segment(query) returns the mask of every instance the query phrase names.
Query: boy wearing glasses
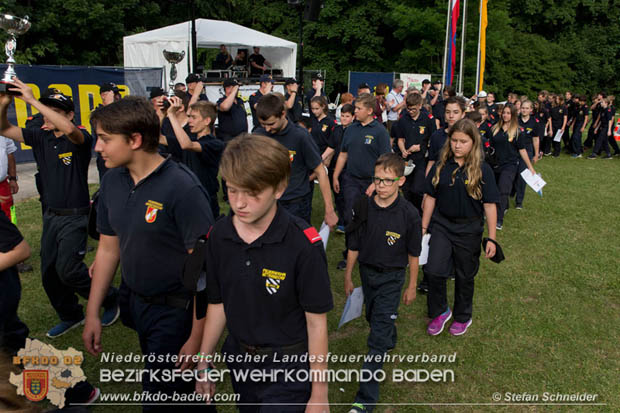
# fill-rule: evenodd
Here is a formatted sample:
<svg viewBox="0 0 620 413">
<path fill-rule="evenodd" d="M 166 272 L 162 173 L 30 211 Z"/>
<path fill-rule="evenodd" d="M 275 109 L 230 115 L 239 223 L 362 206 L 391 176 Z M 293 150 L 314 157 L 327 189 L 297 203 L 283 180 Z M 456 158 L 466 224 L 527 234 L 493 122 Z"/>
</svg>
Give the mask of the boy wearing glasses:
<svg viewBox="0 0 620 413">
<path fill-rule="evenodd" d="M 410 94 L 406 99 L 406 113 L 398 121 L 398 126 L 394 131 L 394 136 L 397 140 L 400 152 L 405 160 L 412 160 L 415 166 L 413 171 L 403 188 L 403 192 L 406 199 L 410 202 L 420 211 L 423 197 L 424 183 L 426 163 L 425 158 L 430 137 L 434 131 L 434 121 L 431 115 L 424 115 L 421 113 L 422 103 L 422 97 L 418 94 Z"/>
<path fill-rule="evenodd" d="M 348 254 L 344 288 L 347 295 L 351 294 L 354 289 L 352 274 L 356 261 L 360 262 L 359 269 L 366 310 L 366 318 L 370 325 L 370 333 L 368 339 L 369 354 L 371 361 L 365 361 L 362 368 L 373 372 L 382 368 L 382 356 L 396 345 L 396 330 L 395 323 L 402 288 L 406 279 L 405 270 L 409 264 L 409 283 L 403 295 L 403 301 L 408 306 L 416 297 L 416 286 L 418 267 L 418 260 L 421 249 L 422 228 L 420 215 L 413 206 L 399 195 L 399 190 L 405 182 L 404 171 L 405 163 L 399 155 L 392 153 L 385 153 L 376 160 L 373 179 L 375 193 L 370 197 L 362 197 L 355 203 L 353 223 L 347 227 Z M 350 412 L 372 412 L 379 397 L 379 381 L 371 380 L 361 383 Z"/>
</svg>

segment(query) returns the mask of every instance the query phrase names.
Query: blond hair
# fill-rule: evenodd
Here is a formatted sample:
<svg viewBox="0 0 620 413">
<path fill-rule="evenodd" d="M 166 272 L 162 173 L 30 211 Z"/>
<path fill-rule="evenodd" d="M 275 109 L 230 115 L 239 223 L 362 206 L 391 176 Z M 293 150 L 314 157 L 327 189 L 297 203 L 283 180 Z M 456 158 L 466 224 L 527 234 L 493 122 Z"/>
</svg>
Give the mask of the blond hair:
<svg viewBox="0 0 620 413">
<path fill-rule="evenodd" d="M 503 114 L 504 110 L 509 109 L 511 113 L 511 119 L 506 132 L 507 133 L 509 142 L 511 142 L 517 137 L 519 125 L 518 124 L 518 115 L 517 108 L 513 105 L 507 105 L 502 108 L 500 113 L 499 120 L 493 128 L 492 131 L 494 137 L 504 126 Z"/>
</svg>

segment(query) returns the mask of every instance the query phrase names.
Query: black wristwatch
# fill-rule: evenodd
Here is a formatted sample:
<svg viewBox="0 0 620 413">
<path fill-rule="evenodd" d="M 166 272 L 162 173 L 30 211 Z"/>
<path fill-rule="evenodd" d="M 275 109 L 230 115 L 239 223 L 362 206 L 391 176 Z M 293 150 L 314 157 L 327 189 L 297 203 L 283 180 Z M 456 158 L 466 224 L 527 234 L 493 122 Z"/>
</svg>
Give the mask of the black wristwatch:
<svg viewBox="0 0 620 413">
<path fill-rule="evenodd" d="M 8 180 L 11 181 L 16 181 L 16 183 L 18 179 L 17 176 L 8 176 Z"/>
</svg>

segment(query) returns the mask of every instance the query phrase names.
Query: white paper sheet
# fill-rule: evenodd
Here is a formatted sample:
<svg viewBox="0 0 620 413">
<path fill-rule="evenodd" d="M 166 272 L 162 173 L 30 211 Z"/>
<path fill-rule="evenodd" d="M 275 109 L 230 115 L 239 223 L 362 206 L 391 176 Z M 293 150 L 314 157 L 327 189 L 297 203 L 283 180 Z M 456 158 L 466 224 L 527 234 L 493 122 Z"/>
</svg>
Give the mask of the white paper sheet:
<svg viewBox="0 0 620 413">
<path fill-rule="evenodd" d="M 330 233 L 330 229 L 328 225 L 324 222 L 322 222 L 319 232 L 320 237 L 321 236 L 324 246 L 325 252 L 326 250 L 328 241 Z"/>
<path fill-rule="evenodd" d="M 362 310 L 364 299 L 362 287 L 356 287 L 347 299 L 338 327 L 339 328 L 344 324 L 360 316 L 362 312 Z"/>
<path fill-rule="evenodd" d="M 553 140 L 555 142 L 560 142 L 561 140 L 562 134 L 563 136 L 563 131 L 560 129 L 559 128 Z"/>
<path fill-rule="evenodd" d="M 431 234 L 427 233 L 422 238 L 422 247 L 419 259 L 419 266 L 427 264 L 429 251 L 429 246 Z"/>
<path fill-rule="evenodd" d="M 522 177 L 527 184 L 529 186 L 536 192 L 542 197 L 542 188 L 547 184 L 542 178 L 540 174 L 533 175 L 528 168 L 521 172 Z"/>
</svg>

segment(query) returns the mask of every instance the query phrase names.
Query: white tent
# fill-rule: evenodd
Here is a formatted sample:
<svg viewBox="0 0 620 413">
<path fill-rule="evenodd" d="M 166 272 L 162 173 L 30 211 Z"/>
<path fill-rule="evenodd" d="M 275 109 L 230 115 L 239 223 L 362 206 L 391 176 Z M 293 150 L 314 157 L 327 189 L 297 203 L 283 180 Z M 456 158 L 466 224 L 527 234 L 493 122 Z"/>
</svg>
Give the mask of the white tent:
<svg viewBox="0 0 620 413">
<path fill-rule="evenodd" d="M 230 53 L 234 57 L 238 48 L 247 48 L 251 54 L 253 45 L 261 48 L 261 54 L 272 64 L 273 68 L 281 68 L 285 77 L 295 77 L 297 44 L 277 37 L 254 30 L 237 24 L 225 21 L 202 19 L 196 19 L 196 48 L 217 48 L 224 43 L 228 48 Z M 160 67 L 165 66 L 165 78 L 169 76 L 170 66 L 163 57 L 163 50 L 179 52 L 185 51 L 185 59 L 177 65 L 177 82 L 183 82 L 188 73 L 188 59 L 191 66 L 191 21 L 177 24 L 133 35 L 124 37 L 124 67 Z"/>
</svg>

